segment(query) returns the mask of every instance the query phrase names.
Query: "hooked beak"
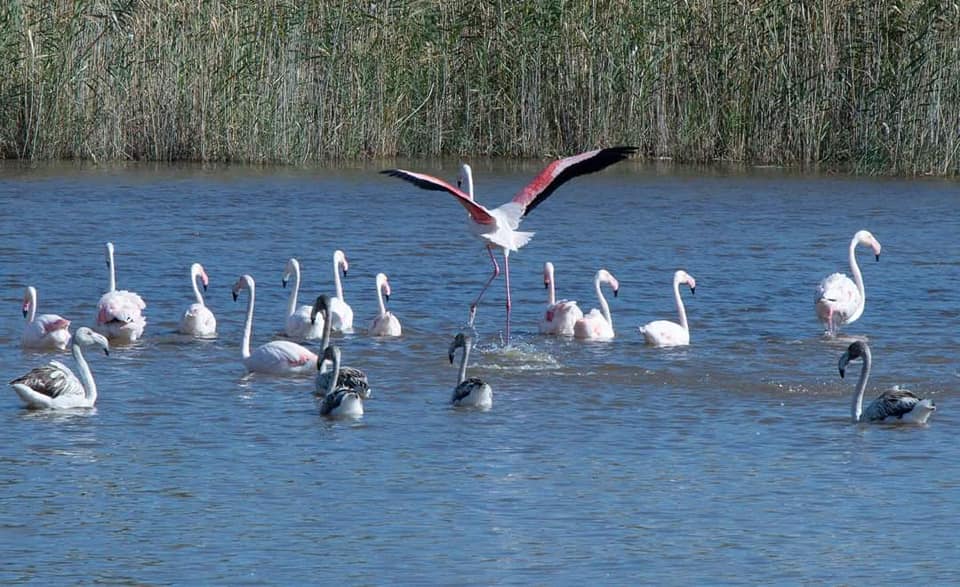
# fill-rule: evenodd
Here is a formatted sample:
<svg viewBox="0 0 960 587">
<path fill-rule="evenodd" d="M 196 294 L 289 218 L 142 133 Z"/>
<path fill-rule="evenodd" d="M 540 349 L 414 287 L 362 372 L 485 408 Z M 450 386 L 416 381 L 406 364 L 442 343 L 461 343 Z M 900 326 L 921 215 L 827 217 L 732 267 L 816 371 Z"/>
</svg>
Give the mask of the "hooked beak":
<svg viewBox="0 0 960 587">
<path fill-rule="evenodd" d="M 22 311 L 23 317 L 26 318 L 28 314 L 28 310 L 25 306 Z"/>
<path fill-rule="evenodd" d="M 388 293 L 384 295 L 385 301 L 389 302 L 390 296 L 390 294 Z"/>
<path fill-rule="evenodd" d="M 233 301 L 236 302 L 238 298 L 238 293 L 235 291 L 232 292 Z"/>
<path fill-rule="evenodd" d="M 109 356 L 109 350 L 108 348 L 104 348 L 103 350 L 106 356 Z"/>
<path fill-rule="evenodd" d="M 285 288 L 286 288 L 288 281 L 286 278 L 283 278 L 282 281 L 282 287 Z"/>
<path fill-rule="evenodd" d="M 849 353 L 845 352 L 841 357 L 838 364 L 839 373 L 842 379 L 845 375 L 845 369 L 849 361 Z"/>
<path fill-rule="evenodd" d="M 448 355 L 448 357 L 450 364 L 453 364 L 454 360 L 454 354 L 453 352 L 449 352 Z"/>
<path fill-rule="evenodd" d="M 618 297 L 619 288 L 613 290 L 614 296 L 614 297 Z"/>
<path fill-rule="evenodd" d="M 691 294 L 694 295 L 695 295 L 695 292 L 696 288 L 694 287 L 689 288 L 691 289 Z"/>
<path fill-rule="evenodd" d="M 876 254 L 875 256 L 875 260 L 878 262 L 880 258 L 880 254 Z"/>
</svg>

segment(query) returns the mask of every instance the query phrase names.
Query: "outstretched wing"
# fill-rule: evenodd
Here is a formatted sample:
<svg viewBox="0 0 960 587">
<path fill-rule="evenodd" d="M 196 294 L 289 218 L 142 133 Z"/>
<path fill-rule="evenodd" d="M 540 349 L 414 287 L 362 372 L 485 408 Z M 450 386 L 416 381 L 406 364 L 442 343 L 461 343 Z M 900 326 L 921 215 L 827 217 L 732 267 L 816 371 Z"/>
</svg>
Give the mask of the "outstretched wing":
<svg viewBox="0 0 960 587">
<path fill-rule="evenodd" d="M 637 151 L 637 147 L 625 146 L 619 146 L 591 151 L 557 160 L 550 164 L 545 169 L 514 197 L 512 201 L 523 207 L 523 217 L 553 193 L 561 185 L 575 177 L 596 172 L 625 159 Z"/>
<path fill-rule="evenodd" d="M 482 224 L 495 224 L 495 219 L 486 208 L 475 202 L 464 192 L 444 181 L 430 175 L 398 169 L 381 170 L 381 173 L 404 180 L 422 189 L 436 191 L 446 191 L 455 197 L 468 212 L 475 223 Z"/>
</svg>

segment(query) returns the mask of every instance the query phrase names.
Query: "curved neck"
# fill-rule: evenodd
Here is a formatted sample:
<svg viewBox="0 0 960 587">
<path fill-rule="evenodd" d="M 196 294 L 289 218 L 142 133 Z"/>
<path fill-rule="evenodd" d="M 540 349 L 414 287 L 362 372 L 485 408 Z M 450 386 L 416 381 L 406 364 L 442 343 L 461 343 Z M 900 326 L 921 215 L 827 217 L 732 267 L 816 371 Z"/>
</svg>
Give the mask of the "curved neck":
<svg viewBox="0 0 960 587">
<path fill-rule="evenodd" d="M 861 296 L 861 300 L 865 301 L 865 290 L 861 273 L 856 258 L 856 248 L 859 243 L 856 237 L 851 242 L 849 248 L 849 259 L 850 267 L 854 282 L 859 291 Z"/>
<path fill-rule="evenodd" d="M 301 273 L 298 265 L 293 265 L 294 269 L 293 274 L 293 286 L 288 302 L 287 316 L 291 316 L 295 313 L 298 299 L 299 288 L 301 281 Z"/>
<path fill-rule="evenodd" d="M 340 275 L 340 260 L 339 256 L 335 255 L 334 258 L 334 267 L 335 287 L 336 297 L 343 301 L 343 290 Z"/>
<path fill-rule="evenodd" d="M 612 327 L 612 318 L 608 304 L 602 292 L 601 283 L 599 276 L 595 278 L 595 288 L 601 307 L 602 313 L 608 324 Z"/>
<path fill-rule="evenodd" d="M 548 293 L 548 305 L 553 306 L 556 302 L 555 292 L 554 275 L 552 268 L 548 268 L 546 272 Z"/>
<path fill-rule="evenodd" d="M 192 272 L 192 284 L 196 302 L 204 306 L 204 301 L 202 295 L 198 282 L 200 274 L 196 272 Z"/>
<path fill-rule="evenodd" d="M 26 318 L 27 322 L 34 322 L 37 313 L 38 299 L 38 295 L 36 289 L 32 287 L 27 289 L 28 301 L 28 312 Z"/>
<path fill-rule="evenodd" d="M 329 346 L 332 329 L 332 321 L 330 317 L 328 309 L 324 308 L 321 312 L 321 315 L 324 321 L 320 348 L 320 352 L 324 351 Z"/>
<path fill-rule="evenodd" d="M 80 344 L 74 342 L 72 346 L 72 354 L 80 371 L 80 376 L 84 389 L 84 395 L 91 406 L 97 400 L 97 389 L 96 384 L 88 365 L 83 355 Z"/>
<path fill-rule="evenodd" d="M 470 350 L 471 346 L 471 342 L 468 340 L 464 343 L 462 356 L 459 370 L 458 375 L 458 379 L 457 383 L 458 385 L 463 382 L 466 378 L 466 372 L 468 357 Z"/>
<path fill-rule="evenodd" d="M 687 317 L 685 312 L 685 308 L 681 297 L 679 288 L 680 284 L 679 280 L 675 279 L 673 285 L 675 301 L 679 316 L 679 323 L 684 330 L 689 330 L 688 327 Z"/>
<path fill-rule="evenodd" d="M 244 360 L 250 357 L 250 341 L 252 333 L 252 324 L 255 300 L 255 283 L 251 280 L 247 280 L 246 284 L 249 291 L 249 295 L 246 318 L 243 335 L 241 352 Z"/>
<path fill-rule="evenodd" d="M 109 287 L 108 291 L 116 291 L 116 280 L 114 258 L 113 248 L 109 248 L 107 253 L 108 257 L 109 283 Z"/>
<path fill-rule="evenodd" d="M 853 422 L 859 422 L 862 414 L 862 404 L 866 386 L 870 374 L 871 364 L 871 356 L 869 348 L 865 348 L 862 353 L 862 359 L 863 363 L 859 379 L 853 397 L 851 409 L 851 415 Z"/>
<path fill-rule="evenodd" d="M 332 367 L 331 374 L 329 378 L 326 393 L 328 395 L 332 394 L 336 388 L 338 383 L 340 367 L 340 354 L 334 351 L 332 359 Z"/>
<path fill-rule="evenodd" d="M 377 295 L 379 307 L 379 314 L 382 316 L 387 313 L 384 299 L 383 294 L 384 283 L 378 281 L 377 288 Z"/>
</svg>

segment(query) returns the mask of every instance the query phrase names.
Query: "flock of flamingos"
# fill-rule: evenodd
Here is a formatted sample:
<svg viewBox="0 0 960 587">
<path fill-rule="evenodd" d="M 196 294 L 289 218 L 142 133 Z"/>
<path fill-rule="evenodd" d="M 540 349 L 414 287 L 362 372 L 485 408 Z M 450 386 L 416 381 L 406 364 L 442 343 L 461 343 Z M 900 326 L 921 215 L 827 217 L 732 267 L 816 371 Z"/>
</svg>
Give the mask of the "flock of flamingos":
<svg viewBox="0 0 960 587">
<path fill-rule="evenodd" d="M 234 300 L 247 289 L 248 301 L 242 344 L 242 359 L 247 371 L 277 375 L 300 375 L 316 373 L 315 390 L 323 416 L 353 418 L 362 417 L 364 400 L 370 398 L 370 388 L 364 371 L 341 364 L 341 349 L 330 343 L 331 333 L 353 331 L 353 311 L 344 299 L 340 275 L 348 272 L 347 256 L 339 249 L 334 256 L 335 296 L 320 295 L 313 305 L 299 305 L 300 267 L 297 259 L 288 260 L 283 276 L 284 288 L 292 280 L 284 332 L 291 340 L 274 340 L 251 350 L 250 345 L 256 285 L 251 275 L 242 275 L 233 287 Z M 521 221 L 560 186 L 574 177 L 593 173 L 624 160 L 637 150 L 633 147 L 610 147 L 555 160 L 509 201 L 494 209 L 475 202 L 471 169 L 464 163 L 456 186 L 426 174 L 396 168 L 381 172 L 424 189 L 449 192 L 467 211 L 469 231 L 484 243 L 492 263 L 492 273 L 469 308 L 467 328 L 456 334 L 447 353 L 452 364 L 458 349 L 462 349 L 457 385 L 451 396 L 452 405 L 488 410 L 492 405 L 492 387 L 479 378 L 466 376 L 476 309 L 485 291 L 502 272 L 494 250 L 502 254 L 506 299 L 505 341 L 509 345 L 511 309 L 509 255 L 529 242 L 534 233 L 518 231 Z M 127 343 L 140 339 L 146 326 L 145 303 L 137 293 L 116 288 L 113 243 L 106 243 L 109 288 L 99 300 L 94 328 L 80 327 L 71 337 L 69 320 L 55 314 L 38 314 L 36 288 L 27 287 L 22 308 L 26 321 L 22 337 L 23 347 L 64 351 L 70 347 L 81 377 L 56 359 L 12 381 L 11 385 L 28 409 L 92 408 L 97 398 L 97 385 L 80 348 L 95 345 L 108 353 L 110 342 Z M 600 340 L 615 337 L 610 311 L 601 286 L 609 286 L 616 297 L 619 287 L 616 277 L 603 268 L 596 273 L 594 283 L 600 307 L 584 314 L 575 301 L 555 299 L 553 264 L 544 265 L 544 281 L 549 298 L 538 327 L 541 334 Z M 828 336 L 836 336 L 840 327 L 858 320 L 865 307 L 863 278 L 855 257 L 858 245 L 870 247 L 879 261 L 881 245 L 871 233 L 863 229 L 855 234 L 848 247 L 851 277 L 836 272 L 823 279 L 816 289 L 814 309 Z M 842 378 L 850 361 L 862 359 L 860 377 L 852 397 L 851 416 L 854 422 L 925 423 L 936 409 L 934 403 L 898 388 L 884 392 L 864 409 L 863 399 L 871 367 L 871 352 L 865 341 L 855 341 L 841 356 L 838 367 Z M 679 286 L 686 285 L 695 294 L 696 280 L 680 269 L 673 277 L 673 293 L 680 321 L 656 320 L 639 328 L 648 344 L 662 348 L 689 345 L 690 332 Z M 207 289 L 208 276 L 200 263 L 193 263 L 190 275 L 196 301 L 184 311 L 178 331 L 198 338 L 216 335 L 216 318 L 204 303 L 200 287 Z M 367 329 L 371 336 L 396 337 L 403 333 L 399 319 L 385 308 L 391 291 L 387 276 L 381 272 L 376 278 L 379 312 Z M 294 341 L 321 340 L 319 354 Z"/>
</svg>

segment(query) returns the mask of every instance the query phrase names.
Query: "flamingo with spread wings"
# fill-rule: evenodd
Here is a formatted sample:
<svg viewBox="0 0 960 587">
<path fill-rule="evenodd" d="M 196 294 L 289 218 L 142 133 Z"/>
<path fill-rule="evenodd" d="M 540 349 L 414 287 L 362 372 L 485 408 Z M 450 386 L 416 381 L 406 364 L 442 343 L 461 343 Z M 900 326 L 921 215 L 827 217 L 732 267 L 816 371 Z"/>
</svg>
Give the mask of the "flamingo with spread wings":
<svg viewBox="0 0 960 587">
<path fill-rule="evenodd" d="M 381 173 L 407 181 L 423 189 L 449 192 L 467 210 L 470 219 L 469 226 L 472 234 L 485 243 L 493 265 L 493 272 L 470 307 L 468 323 L 472 326 L 479 301 L 491 283 L 500 273 L 500 268 L 494 255 L 494 248 L 500 248 L 503 254 L 506 294 L 506 317 L 505 340 L 509 345 L 511 300 L 510 295 L 509 254 L 527 244 L 535 233 L 517 231 L 522 219 L 554 192 L 559 186 L 578 176 L 593 173 L 626 159 L 638 149 L 628 146 L 620 146 L 591 151 L 556 160 L 549 165 L 510 201 L 496 208 L 489 209 L 473 200 L 472 175 L 469 165 L 463 165 L 461 179 L 466 182 L 466 192 L 438 178 L 425 174 L 399 169 L 385 170 Z"/>
</svg>

